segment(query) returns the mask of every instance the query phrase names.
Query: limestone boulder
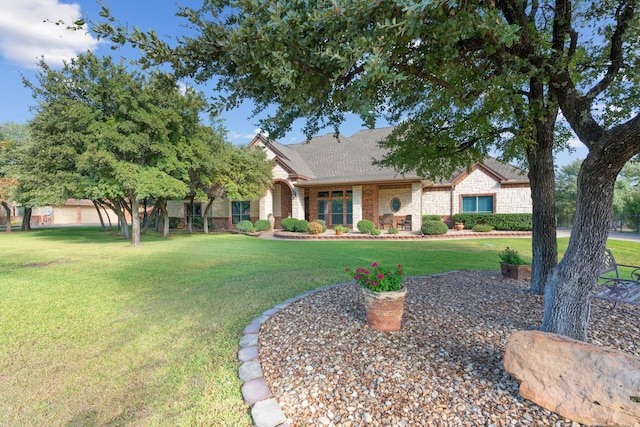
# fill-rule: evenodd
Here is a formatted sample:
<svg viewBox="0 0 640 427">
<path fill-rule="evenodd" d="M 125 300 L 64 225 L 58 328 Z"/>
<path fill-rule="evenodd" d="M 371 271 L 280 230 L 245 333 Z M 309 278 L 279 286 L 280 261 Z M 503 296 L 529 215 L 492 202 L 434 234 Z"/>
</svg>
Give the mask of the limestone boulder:
<svg viewBox="0 0 640 427">
<path fill-rule="evenodd" d="M 536 331 L 517 331 L 508 338 L 505 349 L 504 364 L 505 370 L 513 377 L 520 381 L 520 394 L 539 405 L 574 421 L 591 426 L 640 426 L 640 358 L 624 352 L 598 347 L 560 335 Z"/>
</svg>

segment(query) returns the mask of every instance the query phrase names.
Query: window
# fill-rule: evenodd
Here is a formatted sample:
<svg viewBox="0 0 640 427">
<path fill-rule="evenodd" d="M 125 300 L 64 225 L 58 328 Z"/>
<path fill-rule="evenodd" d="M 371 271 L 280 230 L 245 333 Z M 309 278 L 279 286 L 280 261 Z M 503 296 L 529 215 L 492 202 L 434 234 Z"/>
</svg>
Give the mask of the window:
<svg viewBox="0 0 640 427">
<path fill-rule="evenodd" d="M 193 207 L 193 214 L 191 211 L 192 204 L 186 204 L 186 216 L 189 217 L 201 217 L 202 215 L 202 208 L 200 204 L 194 204 Z"/>
<path fill-rule="evenodd" d="M 494 196 L 462 196 L 462 212 L 467 213 L 493 213 L 494 209 Z"/>
<path fill-rule="evenodd" d="M 341 225 L 349 225 L 353 223 L 353 212 L 352 191 L 326 191 L 318 192 L 318 205 L 317 215 L 318 219 L 326 220 L 328 226 Z"/>
<path fill-rule="evenodd" d="M 238 202 L 232 202 L 232 224 L 236 224 L 242 220 L 250 220 L 250 201 L 240 201 Z"/>
<path fill-rule="evenodd" d="M 399 211 L 401 206 L 401 202 L 399 198 L 396 197 L 392 199 L 390 205 L 392 212 L 394 212 L 394 213 Z"/>
</svg>

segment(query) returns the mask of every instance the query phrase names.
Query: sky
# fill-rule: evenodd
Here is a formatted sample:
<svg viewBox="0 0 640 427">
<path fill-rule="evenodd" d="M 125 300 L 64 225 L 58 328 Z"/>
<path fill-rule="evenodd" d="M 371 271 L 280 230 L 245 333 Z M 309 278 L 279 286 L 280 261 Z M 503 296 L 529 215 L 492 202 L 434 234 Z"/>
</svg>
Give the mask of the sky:
<svg viewBox="0 0 640 427">
<path fill-rule="evenodd" d="M 94 0 L 0 0 L 0 124 L 8 122 L 25 123 L 34 116 L 30 109 L 35 103 L 30 90 L 23 86 L 22 77 L 35 82 L 36 63 L 42 56 L 50 66 L 59 67 L 63 62 L 89 50 L 99 56 L 108 55 L 114 58 L 134 58 L 138 52 L 130 48 L 111 49 L 107 41 L 97 39 L 88 32 L 67 30 L 64 25 L 55 25 L 59 21 L 71 23 L 80 18 L 99 22 L 100 5 Z M 103 0 L 105 4 L 119 21 L 131 27 L 136 26 L 142 30 L 155 30 L 162 38 L 174 38 L 186 33 L 186 19 L 175 16 L 179 6 L 198 8 L 203 0 Z M 248 144 L 259 129 L 256 118 L 251 117 L 253 107 L 250 102 L 246 102 L 238 108 L 222 113 L 221 117 L 228 132 L 228 139 L 235 144 Z M 586 156 L 586 148 L 576 140 L 571 141 L 576 148 L 574 153 L 560 153 L 556 158 L 558 165 L 563 165 Z M 364 127 L 358 116 L 349 116 L 345 124 L 340 127 L 340 132 L 348 137 Z M 300 126 L 294 126 L 293 130 L 277 141 L 284 144 L 304 142 L 305 138 Z M 196 87 L 208 96 L 214 96 L 209 87 Z M 325 129 L 322 134 L 331 133 L 333 129 Z"/>
</svg>

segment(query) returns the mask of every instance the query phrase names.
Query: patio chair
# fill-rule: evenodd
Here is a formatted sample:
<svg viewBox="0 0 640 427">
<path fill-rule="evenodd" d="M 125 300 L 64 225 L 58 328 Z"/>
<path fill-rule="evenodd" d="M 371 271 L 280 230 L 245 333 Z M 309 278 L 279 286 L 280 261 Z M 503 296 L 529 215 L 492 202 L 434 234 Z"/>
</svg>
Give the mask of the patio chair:
<svg viewBox="0 0 640 427">
<path fill-rule="evenodd" d="M 387 225 L 390 227 L 393 227 L 394 218 L 394 214 L 385 214 L 381 217 L 379 227 L 380 229 L 384 229 L 384 226 Z"/>
<path fill-rule="evenodd" d="M 605 249 L 605 251 L 601 273 L 599 279 L 599 284 L 595 291 L 588 297 L 587 314 L 587 322 L 589 319 L 592 299 L 599 299 L 613 303 L 614 308 L 619 304 L 625 304 L 640 305 L 640 266 L 625 265 L 617 263 L 612 253 L 609 249 Z M 629 275 L 629 278 L 622 278 L 620 273 L 618 267 L 623 267 L 632 270 Z"/>
<path fill-rule="evenodd" d="M 412 229 L 412 215 L 406 215 L 405 218 L 398 221 L 398 228 L 402 230 L 406 230 L 411 231 Z"/>
</svg>

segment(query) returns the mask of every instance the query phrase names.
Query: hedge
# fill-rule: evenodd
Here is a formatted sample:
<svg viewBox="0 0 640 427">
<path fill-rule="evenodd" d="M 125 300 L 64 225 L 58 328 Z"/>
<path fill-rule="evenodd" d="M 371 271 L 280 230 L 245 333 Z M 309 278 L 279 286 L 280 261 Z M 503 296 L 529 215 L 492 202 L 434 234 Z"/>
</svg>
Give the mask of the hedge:
<svg viewBox="0 0 640 427">
<path fill-rule="evenodd" d="M 506 214 L 480 213 L 460 213 L 454 215 L 454 222 L 462 222 L 465 224 L 465 228 L 471 229 L 478 224 L 487 224 L 492 226 L 495 230 L 514 231 L 532 231 L 532 214 L 528 213 Z"/>
</svg>

